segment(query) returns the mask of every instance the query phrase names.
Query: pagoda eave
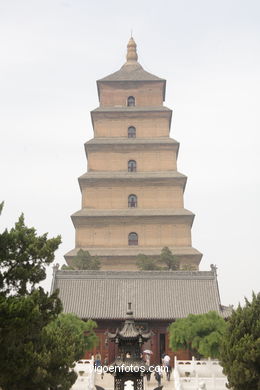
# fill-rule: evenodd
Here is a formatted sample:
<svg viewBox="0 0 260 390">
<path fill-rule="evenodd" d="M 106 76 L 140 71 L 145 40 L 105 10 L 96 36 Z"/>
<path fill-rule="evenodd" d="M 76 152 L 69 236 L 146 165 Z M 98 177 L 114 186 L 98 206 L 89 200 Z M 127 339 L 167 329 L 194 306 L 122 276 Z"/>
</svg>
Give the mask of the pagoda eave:
<svg viewBox="0 0 260 390">
<path fill-rule="evenodd" d="M 91 116 L 92 125 L 95 132 L 95 120 L 98 120 L 102 118 L 111 119 L 116 119 L 116 120 L 125 118 L 136 119 L 151 117 L 158 118 L 167 118 L 169 121 L 169 132 L 170 132 L 172 116 L 172 110 L 168 108 L 163 106 L 155 107 L 126 107 L 121 106 L 119 107 L 99 107 L 90 112 Z"/>
<path fill-rule="evenodd" d="M 193 222 L 195 215 L 191 212 L 185 209 L 140 209 L 136 208 L 122 209 L 103 209 L 90 209 L 84 208 L 73 214 L 71 218 L 75 227 L 80 226 L 88 225 L 94 223 L 100 224 L 111 223 L 111 222 L 115 224 L 122 223 L 127 221 L 133 223 L 155 223 L 164 223 L 160 220 L 162 219 L 166 222 L 175 223 L 188 223 L 191 227 Z"/>
<path fill-rule="evenodd" d="M 93 185 L 103 186 L 104 185 L 110 186 L 113 182 L 118 184 L 116 185 L 122 185 L 126 183 L 138 184 L 140 183 L 144 185 L 152 185 L 154 184 L 163 186 L 164 185 L 182 186 L 184 191 L 186 184 L 187 180 L 186 176 L 176 171 L 158 172 L 131 172 L 117 171 L 111 172 L 99 171 L 90 171 L 82 175 L 78 179 L 81 190 L 86 187 Z"/>
<path fill-rule="evenodd" d="M 159 107 L 138 107 L 99 107 L 92 111 L 91 112 L 91 117 L 93 126 L 94 128 L 94 123 L 95 119 L 99 119 L 103 117 L 113 119 L 131 118 L 131 119 L 138 118 L 147 117 L 147 114 L 149 117 L 153 116 L 157 118 L 159 117 L 168 118 L 169 120 L 169 131 L 170 129 L 172 114 L 172 110 L 168 108 L 163 106 Z"/>
<path fill-rule="evenodd" d="M 127 136 L 123 138 L 121 137 L 102 137 L 94 138 L 85 143 L 85 148 L 93 147 L 96 146 L 100 147 L 110 145 L 118 145 L 122 146 L 126 145 L 128 146 L 135 145 L 133 146 L 137 147 L 140 145 L 145 147 L 153 145 L 158 146 L 175 146 L 176 149 L 179 148 L 179 142 L 171 138 L 162 137 L 158 138 L 128 138 Z"/>
<path fill-rule="evenodd" d="M 116 115 L 120 114 L 124 114 L 135 113 L 139 116 L 141 112 L 142 113 L 155 113 L 155 114 L 167 112 L 170 116 L 172 113 L 172 109 L 169 108 L 165 106 L 123 106 L 117 105 L 119 106 L 110 105 L 112 106 L 100 106 L 95 109 L 91 111 L 91 115 L 106 113 L 111 114 L 116 113 Z"/>
<path fill-rule="evenodd" d="M 127 248 L 92 247 L 88 246 L 89 247 L 77 247 L 70 251 L 64 256 L 67 262 L 70 263 L 75 257 L 80 249 L 88 251 L 91 255 L 100 257 L 100 259 L 103 259 L 107 262 L 109 267 L 111 266 L 110 262 L 113 263 L 116 258 L 120 258 L 124 257 L 128 259 L 132 259 L 133 262 L 136 262 L 137 256 L 141 253 L 156 258 L 160 256 L 162 248 L 160 247 L 145 247 L 139 246 Z M 185 259 L 185 264 L 194 264 L 198 266 L 202 258 L 203 254 L 196 249 L 192 247 L 178 247 L 170 246 L 169 248 L 179 261 L 182 263 L 182 259 L 186 258 Z"/>
<path fill-rule="evenodd" d="M 166 150 L 175 151 L 177 157 L 179 150 L 179 143 L 174 140 L 162 138 L 152 139 L 135 139 L 121 138 L 113 139 L 95 138 L 85 143 L 85 150 L 87 158 L 89 152 L 100 152 L 113 151 L 126 152 L 154 150 Z"/>
</svg>

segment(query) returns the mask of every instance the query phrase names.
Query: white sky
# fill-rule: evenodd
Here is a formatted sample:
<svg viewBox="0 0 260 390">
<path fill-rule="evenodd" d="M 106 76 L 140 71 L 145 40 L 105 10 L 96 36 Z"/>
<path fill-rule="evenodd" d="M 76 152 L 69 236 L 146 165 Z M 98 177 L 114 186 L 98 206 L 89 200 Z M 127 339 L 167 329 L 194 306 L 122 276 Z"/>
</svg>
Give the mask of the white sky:
<svg viewBox="0 0 260 390">
<path fill-rule="evenodd" d="M 61 234 L 64 241 L 57 252 L 56 262 L 63 263 L 63 254 L 74 247 L 74 229 L 69 216 L 80 208 L 81 198 L 77 178 L 87 170 L 83 144 L 93 136 L 89 111 L 99 106 L 95 81 L 119 69 L 125 60 L 126 48 L 131 28 L 138 47 L 139 61 L 146 70 L 167 79 L 166 106 L 173 109 L 173 118 L 171 136 L 181 143 L 177 169 L 188 176 L 184 206 L 196 214 L 193 230 L 193 246 L 204 253 L 200 269 L 208 270 L 211 263 L 217 264 L 220 290 L 223 304 L 237 304 L 244 296 L 251 297 L 251 291 L 259 291 L 260 270 L 259 263 L 259 202 L 260 160 L 259 156 L 260 46 L 260 5 L 259 1 L 223 0 L 146 1 L 36 0 L 0 0 L 0 127 L 1 135 L 0 154 L 1 179 L 0 198 L 6 201 L 0 225 L 11 228 L 21 212 L 25 213 L 26 223 L 37 228 L 39 233 L 49 232 L 50 236 Z M 49 286 L 51 279 L 50 274 L 44 286 Z"/>
</svg>

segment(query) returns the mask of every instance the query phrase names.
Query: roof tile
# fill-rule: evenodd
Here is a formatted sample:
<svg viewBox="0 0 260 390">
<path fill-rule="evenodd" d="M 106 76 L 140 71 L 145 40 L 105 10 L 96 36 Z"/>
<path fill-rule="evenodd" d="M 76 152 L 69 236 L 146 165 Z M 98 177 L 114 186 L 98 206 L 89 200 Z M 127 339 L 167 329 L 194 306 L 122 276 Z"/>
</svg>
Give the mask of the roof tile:
<svg viewBox="0 0 260 390">
<path fill-rule="evenodd" d="M 222 314 L 222 308 L 220 301 L 216 276 L 212 271 L 174 271 L 170 272 L 162 271 L 122 272 L 116 271 L 61 271 L 55 272 L 54 289 L 59 288 L 59 295 L 61 299 L 66 313 L 73 313 L 85 319 L 90 318 L 97 320 L 102 319 L 123 319 L 125 315 L 125 308 L 128 302 L 132 302 L 135 319 L 155 319 L 172 320 L 185 317 L 190 313 L 197 314 L 205 313 L 212 310 Z"/>
</svg>

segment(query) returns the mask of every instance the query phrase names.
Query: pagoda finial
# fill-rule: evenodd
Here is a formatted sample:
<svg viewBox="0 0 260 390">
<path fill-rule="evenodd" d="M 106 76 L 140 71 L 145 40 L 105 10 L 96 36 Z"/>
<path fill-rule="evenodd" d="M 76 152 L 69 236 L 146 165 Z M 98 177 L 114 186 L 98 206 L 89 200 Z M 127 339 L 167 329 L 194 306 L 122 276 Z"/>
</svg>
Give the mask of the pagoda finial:
<svg viewBox="0 0 260 390">
<path fill-rule="evenodd" d="M 126 60 L 127 58 L 127 63 L 130 63 L 137 62 L 138 57 L 137 55 L 136 46 L 137 46 L 131 34 L 131 37 L 128 43 L 127 48 L 127 53 Z"/>
</svg>

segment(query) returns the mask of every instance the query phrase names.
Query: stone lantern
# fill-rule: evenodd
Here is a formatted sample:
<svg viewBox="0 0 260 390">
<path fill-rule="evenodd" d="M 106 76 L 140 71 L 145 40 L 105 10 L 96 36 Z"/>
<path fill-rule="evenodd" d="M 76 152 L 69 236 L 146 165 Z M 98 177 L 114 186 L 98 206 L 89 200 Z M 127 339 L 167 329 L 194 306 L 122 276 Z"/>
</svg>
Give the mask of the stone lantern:
<svg viewBox="0 0 260 390">
<path fill-rule="evenodd" d="M 145 375 L 148 373 L 149 367 L 145 365 L 145 363 L 142 358 L 141 348 L 144 342 L 150 339 L 151 333 L 138 328 L 136 325 L 131 307 L 131 303 L 128 303 L 128 308 L 124 324 L 121 330 L 117 329 L 115 333 L 108 333 L 108 338 L 111 342 L 115 342 L 118 347 L 118 355 L 115 360 L 110 366 L 111 372 L 114 376 L 114 390 L 124 390 L 126 381 L 129 389 L 129 383 L 131 383 L 134 390 L 143 390 L 144 386 L 143 380 Z"/>
</svg>

